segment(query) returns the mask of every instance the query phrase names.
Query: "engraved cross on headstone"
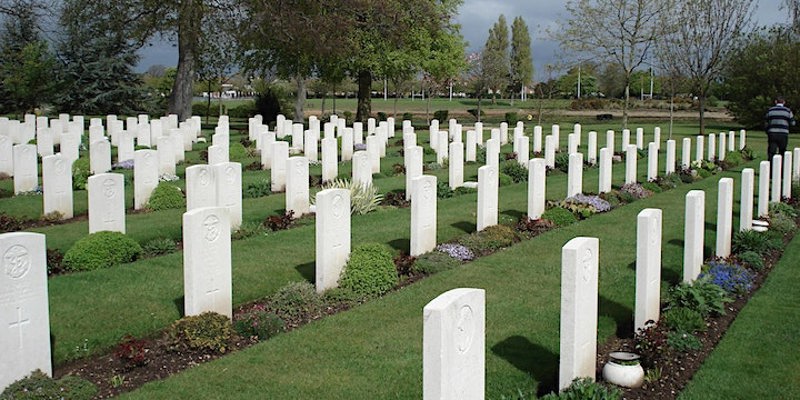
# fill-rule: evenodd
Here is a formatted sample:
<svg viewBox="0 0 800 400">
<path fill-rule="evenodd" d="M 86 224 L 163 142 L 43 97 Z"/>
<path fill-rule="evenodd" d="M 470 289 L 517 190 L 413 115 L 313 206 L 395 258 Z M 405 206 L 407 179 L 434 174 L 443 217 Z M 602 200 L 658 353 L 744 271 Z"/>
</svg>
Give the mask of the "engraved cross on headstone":
<svg viewBox="0 0 800 400">
<path fill-rule="evenodd" d="M 29 319 L 23 319 L 22 314 L 22 308 L 17 306 L 17 312 L 18 316 L 16 321 L 9 324 L 9 329 L 18 329 L 19 337 L 19 348 L 22 349 L 23 347 L 23 326 L 31 323 Z"/>
</svg>

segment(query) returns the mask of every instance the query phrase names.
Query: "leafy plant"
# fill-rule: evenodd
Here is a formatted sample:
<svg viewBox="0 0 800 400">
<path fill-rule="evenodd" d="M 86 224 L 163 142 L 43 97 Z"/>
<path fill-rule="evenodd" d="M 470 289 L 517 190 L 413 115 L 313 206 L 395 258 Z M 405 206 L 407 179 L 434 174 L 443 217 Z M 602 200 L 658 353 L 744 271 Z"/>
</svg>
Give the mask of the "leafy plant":
<svg viewBox="0 0 800 400">
<path fill-rule="evenodd" d="M 171 209 L 181 209 L 186 207 L 186 202 L 183 194 L 180 188 L 172 184 L 161 181 L 153 191 L 146 207 L 156 212 L 157 211 Z"/>
<path fill-rule="evenodd" d="M 22 221 L 14 216 L 9 215 L 4 212 L 0 212 L 0 233 L 7 232 L 13 232 L 18 231 L 22 229 Z"/>
<path fill-rule="evenodd" d="M 567 173 L 569 169 L 569 154 L 565 152 L 556 154 L 554 159 L 555 169 L 559 170 L 563 172 Z"/>
<path fill-rule="evenodd" d="M 263 225 L 267 227 L 273 231 L 285 230 L 292 226 L 294 222 L 293 216 L 294 212 L 290 210 L 281 215 L 272 215 L 267 217 L 264 222 Z"/>
<path fill-rule="evenodd" d="M 142 253 L 142 248 L 138 243 L 126 235 L 119 232 L 102 231 L 90 234 L 77 241 L 66 253 L 63 260 L 66 268 L 71 271 L 83 271 L 109 267 L 133 261 Z"/>
<path fill-rule="evenodd" d="M 746 251 L 737 255 L 738 260 L 750 268 L 754 270 L 760 270 L 764 268 L 764 262 L 762 256 L 758 253 L 751 251 Z"/>
<path fill-rule="evenodd" d="M 499 173 L 498 176 L 498 186 L 503 187 L 501 186 L 506 186 L 510 185 L 514 183 L 513 178 L 508 175 L 504 173 Z"/>
<path fill-rule="evenodd" d="M 711 315 L 725 315 L 725 304 L 732 300 L 723 288 L 711 282 L 711 277 L 707 275 L 697 279 L 692 283 L 687 283 L 683 282 L 671 288 L 667 295 L 668 303 L 668 308 L 685 307 L 695 310 L 705 317 Z"/>
<path fill-rule="evenodd" d="M 500 172 L 509 176 L 515 183 L 526 182 L 528 181 L 528 170 L 516 160 L 508 160 L 500 163 Z"/>
<path fill-rule="evenodd" d="M 601 383 L 597 382 L 590 378 L 576 378 L 570 385 L 570 386 L 559 393 L 551 393 L 542 397 L 543 400 L 617 400 L 622 398 L 622 392 L 617 388 L 613 388 L 606 386 Z"/>
<path fill-rule="evenodd" d="M 0 399 L 5 400 L 28 400 L 51 399 L 88 400 L 93 398 L 97 392 L 96 386 L 92 383 L 82 378 L 76 376 L 68 375 L 56 380 L 46 375 L 40 369 L 32 372 L 30 376 L 24 378 L 16 381 L 7 387 L 3 391 L 0 395 Z"/>
<path fill-rule="evenodd" d="M 64 255 L 60 250 L 56 249 L 47 249 L 46 252 L 47 273 L 49 277 L 50 276 L 58 274 L 65 272 L 65 267 L 63 261 Z"/>
<path fill-rule="evenodd" d="M 174 252 L 176 249 L 176 242 L 172 239 L 163 237 L 150 240 L 142 246 L 143 255 L 147 257 L 153 257 L 162 255 Z"/>
<path fill-rule="evenodd" d="M 416 258 L 407 254 L 402 253 L 397 255 L 393 258 L 393 262 L 398 276 L 408 276 L 412 275 L 413 271 L 413 265 L 416 259 Z"/>
<path fill-rule="evenodd" d="M 469 261 L 475 258 L 474 253 L 470 249 L 465 246 L 460 244 L 450 243 L 445 243 L 437 246 L 435 250 L 447 254 L 451 257 L 460 261 Z"/>
<path fill-rule="evenodd" d="M 146 365 L 148 361 L 147 356 L 146 341 L 139 339 L 137 339 L 130 335 L 126 335 L 117 346 L 114 352 L 115 356 L 130 368 L 139 367 Z"/>
<path fill-rule="evenodd" d="M 238 318 L 234 323 L 234 328 L 239 335 L 245 337 L 254 337 L 260 340 L 265 340 L 278 334 L 284 331 L 284 321 L 274 313 L 266 311 L 263 307 L 249 311 Z"/>
<path fill-rule="evenodd" d="M 348 189 L 350 193 L 351 214 L 359 215 L 363 215 L 375 210 L 382 200 L 382 196 L 378 192 L 378 188 L 373 185 L 366 185 L 345 179 L 337 179 L 321 185 L 323 190 L 335 188 L 340 189 Z M 315 195 L 312 199 L 312 204 L 315 204 Z"/>
<path fill-rule="evenodd" d="M 429 275 L 434 274 L 457 267 L 461 265 L 461 261 L 457 260 L 446 253 L 438 251 L 432 251 L 419 256 L 416 260 L 413 266 L 413 270 L 418 273 Z"/>
<path fill-rule="evenodd" d="M 702 315 L 695 310 L 684 307 L 677 307 L 664 312 L 662 319 L 663 323 L 670 329 L 674 331 L 680 331 L 693 333 L 699 331 L 705 331 L 707 327 Z"/>
<path fill-rule="evenodd" d="M 680 352 L 696 351 L 702 348 L 702 344 L 698 338 L 694 335 L 692 333 L 675 331 L 668 334 L 667 343 L 673 349 Z"/>
<path fill-rule="evenodd" d="M 388 192 L 384 195 L 382 204 L 388 206 L 403 208 L 410 206 L 410 201 L 406 200 L 405 194 L 406 195 L 405 191 L 401 190 L 397 191 Z"/>
<path fill-rule="evenodd" d="M 448 121 L 449 110 L 435 110 L 433 114 L 434 119 L 438 120 L 441 123 Z"/>
<path fill-rule="evenodd" d="M 172 349 L 178 350 L 184 348 L 209 351 L 220 353 L 225 353 L 228 349 L 233 332 L 231 323 L 227 316 L 212 312 L 204 312 L 199 315 L 191 316 L 187 316 L 176 321 L 166 330 L 166 338 Z"/>
<path fill-rule="evenodd" d="M 782 244 L 780 241 L 773 238 L 763 232 L 759 232 L 751 230 L 735 232 L 732 239 L 732 252 L 736 254 L 747 252 L 754 252 L 762 256 L 763 256 L 774 250 L 780 249 Z"/>
<path fill-rule="evenodd" d="M 393 288 L 399 282 L 391 251 L 384 245 L 367 243 L 357 246 L 352 251 L 339 280 L 339 285 L 343 288 L 349 289 L 358 295 L 367 298 L 379 296 Z"/>
<path fill-rule="evenodd" d="M 459 239 L 459 244 L 468 248 L 476 255 L 486 255 L 511 245 L 520 240 L 513 228 L 503 225 L 494 225 L 478 232 L 474 232 Z"/>
<path fill-rule="evenodd" d="M 78 159 L 73 162 L 72 167 L 72 185 L 75 190 L 87 190 L 88 179 L 91 175 L 90 162 L 88 158 L 83 157 Z"/>
<path fill-rule="evenodd" d="M 620 189 L 620 194 L 625 194 L 629 195 L 634 199 L 641 199 L 649 197 L 653 194 L 650 190 L 645 189 L 641 184 L 637 183 L 630 183 L 623 185 Z"/>
<path fill-rule="evenodd" d="M 273 311 L 282 318 L 291 320 L 296 319 L 305 315 L 315 315 L 321 312 L 323 308 L 323 304 L 321 296 L 317 293 L 314 285 L 306 281 L 291 282 L 281 288 L 269 298 L 270 304 Z"/>
<path fill-rule="evenodd" d="M 655 323 L 651 320 L 645 324 L 645 328 L 639 329 L 636 333 L 634 338 L 636 350 L 642 355 L 645 362 L 650 362 L 659 358 L 668 347 L 667 340 L 667 330 L 659 323 Z"/>
<path fill-rule="evenodd" d="M 750 271 L 738 264 L 718 261 L 711 261 L 703 268 L 704 270 L 700 276 L 709 276 L 711 283 L 719 286 L 730 294 L 743 294 L 749 291 L 752 287 L 754 276 Z"/>
<path fill-rule="evenodd" d="M 267 196 L 271 194 L 271 180 L 268 178 L 263 178 L 248 184 L 243 193 L 243 198 L 257 198 Z"/>
<path fill-rule="evenodd" d="M 658 184 L 654 182 L 644 182 L 640 185 L 642 185 L 643 189 L 648 190 L 654 193 L 660 193 L 663 191 L 662 187 Z"/>
<path fill-rule="evenodd" d="M 533 220 L 526 216 L 522 216 L 518 221 L 516 225 L 516 229 L 527 237 L 531 238 L 535 236 L 545 232 L 551 229 L 555 226 L 553 222 L 549 220 L 545 219 L 539 219 Z"/>
<path fill-rule="evenodd" d="M 438 181 L 437 184 L 437 198 L 442 199 L 453 197 L 453 190 L 451 190 L 448 183 L 442 181 Z"/>
<path fill-rule="evenodd" d="M 264 233 L 266 228 L 262 223 L 254 222 L 244 222 L 236 231 L 232 232 L 231 237 L 232 240 L 239 240 L 262 234 Z"/>
<path fill-rule="evenodd" d="M 549 220 L 557 227 L 565 226 L 577 222 L 577 219 L 573 213 L 569 210 L 559 207 L 553 207 L 546 210 L 542 215 L 542 219 Z"/>
</svg>

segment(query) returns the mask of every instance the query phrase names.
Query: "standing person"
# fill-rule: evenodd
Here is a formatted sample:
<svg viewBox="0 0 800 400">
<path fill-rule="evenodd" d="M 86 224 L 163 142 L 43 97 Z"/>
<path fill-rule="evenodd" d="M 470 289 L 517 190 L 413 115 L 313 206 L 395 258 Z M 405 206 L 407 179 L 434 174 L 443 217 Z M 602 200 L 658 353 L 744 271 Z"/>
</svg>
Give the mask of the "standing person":
<svg viewBox="0 0 800 400">
<path fill-rule="evenodd" d="M 775 154 L 783 155 L 787 148 L 788 140 L 789 128 L 795 125 L 794 115 L 790 109 L 785 106 L 785 100 L 782 96 L 775 99 L 775 105 L 768 110 L 765 117 L 766 130 L 768 137 L 768 161 L 771 162 L 772 158 Z"/>
</svg>

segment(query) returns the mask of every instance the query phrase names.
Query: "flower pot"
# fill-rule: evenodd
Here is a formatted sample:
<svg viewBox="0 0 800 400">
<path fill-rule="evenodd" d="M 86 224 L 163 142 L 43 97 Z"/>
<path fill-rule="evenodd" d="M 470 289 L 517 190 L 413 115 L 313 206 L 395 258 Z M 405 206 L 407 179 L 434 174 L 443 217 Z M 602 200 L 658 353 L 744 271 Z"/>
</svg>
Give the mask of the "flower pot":
<svg viewBox="0 0 800 400">
<path fill-rule="evenodd" d="M 642 367 L 639 363 L 639 357 L 637 354 L 628 352 L 613 352 L 609 354 L 609 360 L 603 368 L 602 374 L 604 379 L 609 382 L 622 387 L 635 388 L 642 386 L 644 379 L 644 371 Z"/>
</svg>

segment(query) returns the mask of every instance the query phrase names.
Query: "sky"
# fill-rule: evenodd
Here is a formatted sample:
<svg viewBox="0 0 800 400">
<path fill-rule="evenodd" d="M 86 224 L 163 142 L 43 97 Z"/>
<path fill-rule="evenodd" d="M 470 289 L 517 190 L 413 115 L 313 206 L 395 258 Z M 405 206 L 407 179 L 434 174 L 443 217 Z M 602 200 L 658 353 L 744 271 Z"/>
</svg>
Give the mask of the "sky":
<svg viewBox="0 0 800 400">
<path fill-rule="evenodd" d="M 520 16 L 527 22 L 532 39 L 532 51 L 536 80 L 547 79 L 545 65 L 558 63 L 560 59 L 558 43 L 548 39 L 548 31 L 556 31 L 559 27 L 559 22 L 568 18 L 563 0 L 465 0 L 456 19 L 462 26 L 461 32 L 468 43 L 468 52 L 479 51 L 485 43 L 489 30 L 502 13 L 510 25 L 515 17 Z M 177 65 L 177 49 L 173 44 L 166 42 L 156 42 L 144 48 L 140 53 L 142 57 L 137 70 L 144 71 L 152 65 L 162 64 L 168 66 Z M 753 20 L 760 25 L 769 25 L 788 22 L 788 14 L 780 9 L 781 0 L 757 0 L 757 7 Z"/>
</svg>

